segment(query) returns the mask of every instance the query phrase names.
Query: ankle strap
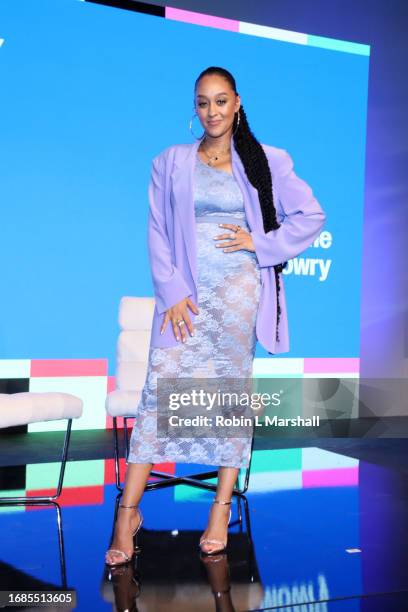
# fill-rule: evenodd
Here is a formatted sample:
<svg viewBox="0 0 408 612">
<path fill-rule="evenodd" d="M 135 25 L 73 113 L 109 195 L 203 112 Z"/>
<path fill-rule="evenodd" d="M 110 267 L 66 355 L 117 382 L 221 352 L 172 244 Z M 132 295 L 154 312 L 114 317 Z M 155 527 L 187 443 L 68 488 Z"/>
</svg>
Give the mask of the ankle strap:
<svg viewBox="0 0 408 612">
<path fill-rule="evenodd" d="M 227 502 L 218 500 L 214 500 L 213 503 L 216 503 L 224 505 L 230 505 L 231 503 L 231 501 Z"/>
<path fill-rule="evenodd" d="M 119 507 L 126 508 L 135 508 L 139 507 L 137 505 L 133 505 L 127 506 L 128 505 L 119 504 Z"/>
</svg>

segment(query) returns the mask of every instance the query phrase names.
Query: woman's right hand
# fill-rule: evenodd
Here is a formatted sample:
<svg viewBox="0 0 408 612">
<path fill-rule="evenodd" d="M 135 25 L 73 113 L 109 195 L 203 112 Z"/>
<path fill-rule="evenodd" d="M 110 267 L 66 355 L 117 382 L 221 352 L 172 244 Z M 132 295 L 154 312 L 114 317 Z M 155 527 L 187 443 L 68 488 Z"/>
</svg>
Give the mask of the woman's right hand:
<svg viewBox="0 0 408 612">
<path fill-rule="evenodd" d="M 198 314 L 198 308 L 189 297 L 187 297 L 167 310 L 165 314 L 164 320 L 161 328 L 160 333 L 163 334 L 169 321 L 171 321 L 173 331 L 177 341 L 181 338 L 184 343 L 186 340 L 186 332 L 185 328 L 187 327 L 191 336 L 194 336 L 194 330 L 188 313 L 187 306 L 196 314 Z M 179 325 L 176 322 L 184 321 L 185 324 Z"/>
</svg>

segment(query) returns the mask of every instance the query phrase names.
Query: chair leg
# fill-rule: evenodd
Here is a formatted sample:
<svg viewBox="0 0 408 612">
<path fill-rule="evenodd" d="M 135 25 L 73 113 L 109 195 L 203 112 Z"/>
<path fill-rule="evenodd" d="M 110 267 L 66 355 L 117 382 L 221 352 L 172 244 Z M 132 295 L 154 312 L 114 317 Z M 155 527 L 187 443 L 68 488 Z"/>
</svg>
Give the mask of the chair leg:
<svg viewBox="0 0 408 612">
<path fill-rule="evenodd" d="M 129 417 L 124 417 L 124 441 L 125 445 L 126 461 L 129 454 L 130 448 L 129 436 L 128 435 L 127 421 Z"/>
<path fill-rule="evenodd" d="M 0 497 L 0 505 L 5 504 L 21 503 L 36 504 L 36 503 L 53 502 L 60 496 L 62 490 L 65 470 L 70 438 L 72 423 L 72 419 L 68 419 L 67 429 L 66 430 L 61 461 L 61 465 L 59 477 L 56 494 L 49 496 L 31 496 L 9 497 Z"/>
<path fill-rule="evenodd" d="M 237 488 L 236 486 L 236 494 L 240 495 L 244 495 L 248 489 L 251 465 L 253 451 L 254 443 L 254 435 L 252 435 L 251 446 L 250 450 L 248 467 L 246 468 L 244 481 L 244 485 L 242 489 Z M 238 478 L 236 482 L 235 484 L 237 484 L 238 480 Z"/>
<path fill-rule="evenodd" d="M 117 424 L 117 417 L 113 417 L 114 443 L 115 468 L 116 486 L 117 490 L 121 492 L 123 491 L 123 487 L 121 485 L 120 465 L 119 454 L 119 440 Z M 130 450 L 129 445 L 129 439 L 127 427 L 127 419 L 135 417 L 123 417 L 123 423 L 124 427 L 123 434 L 125 450 L 125 458 L 127 459 Z"/>
<path fill-rule="evenodd" d="M 114 455 L 115 469 L 116 487 L 119 491 L 123 491 L 123 488 L 121 486 L 120 472 L 119 449 L 118 433 L 117 424 L 117 417 L 113 417 L 113 422 L 114 444 Z"/>
<path fill-rule="evenodd" d="M 65 556 L 65 551 L 63 535 L 62 523 L 61 510 L 59 505 L 57 502 L 53 502 L 53 506 L 55 504 L 57 515 L 58 541 L 59 545 L 60 567 L 61 579 L 62 588 L 66 590 L 68 589 L 67 584 L 67 578 Z"/>
</svg>

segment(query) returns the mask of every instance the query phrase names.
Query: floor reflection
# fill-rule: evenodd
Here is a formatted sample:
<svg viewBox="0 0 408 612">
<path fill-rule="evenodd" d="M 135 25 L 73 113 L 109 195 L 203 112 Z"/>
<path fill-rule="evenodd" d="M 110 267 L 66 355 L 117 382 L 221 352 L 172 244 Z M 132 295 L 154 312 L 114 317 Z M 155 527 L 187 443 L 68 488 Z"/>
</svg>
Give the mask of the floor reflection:
<svg viewBox="0 0 408 612">
<path fill-rule="evenodd" d="M 394 605 L 391 599 L 402 601 L 408 586 L 407 517 L 408 479 L 404 474 L 326 451 L 311 448 L 255 452 L 249 490 L 246 498 L 234 501 L 226 554 L 209 557 L 201 557 L 198 542 L 206 523 L 213 493 L 184 485 L 148 492 L 144 495 L 141 506 L 145 520 L 138 538 L 141 551 L 130 564 L 116 568 L 105 567 L 104 557 L 113 528 L 118 497 L 114 484 L 107 478 L 100 484 L 101 469 L 98 462 L 74 462 L 67 467 L 68 479 L 60 507 L 0 506 L 0 590 L 57 590 L 65 586 L 77 592 L 77 610 L 140 610 L 144 612 L 257 610 L 285 608 L 289 612 L 344 610 L 381 610 L 380 593 L 391 591 L 387 605 Z M 35 488 L 30 488 L 30 477 L 24 482 L 20 474 L 18 487 L 21 494 L 45 490 L 50 477 L 45 466 L 43 483 L 40 466 L 35 466 Z M 177 471 L 191 470 L 191 466 L 177 466 Z M 26 474 L 34 474 L 29 466 Z M 1 494 L 11 494 L 5 488 Z"/>
</svg>

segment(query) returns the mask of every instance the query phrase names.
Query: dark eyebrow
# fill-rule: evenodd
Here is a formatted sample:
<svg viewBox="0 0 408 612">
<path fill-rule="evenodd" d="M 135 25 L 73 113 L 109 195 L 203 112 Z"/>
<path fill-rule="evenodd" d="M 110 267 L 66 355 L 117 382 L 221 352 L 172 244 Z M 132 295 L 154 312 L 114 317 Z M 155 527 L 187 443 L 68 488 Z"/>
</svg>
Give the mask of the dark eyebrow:
<svg viewBox="0 0 408 612">
<path fill-rule="evenodd" d="M 224 95 L 228 95 L 228 93 L 226 92 L 218 92 L 220 93 L 216 94 L 216 96 Z M 198 93 L 197 97 L 201 97 L 206 98 L 206 96 L 199 94 Z"/>
</svg>

